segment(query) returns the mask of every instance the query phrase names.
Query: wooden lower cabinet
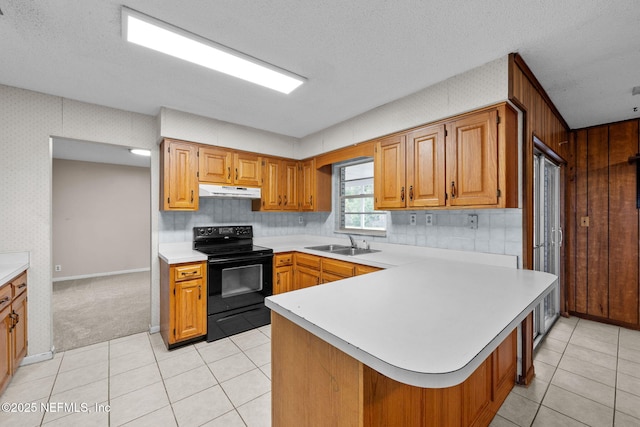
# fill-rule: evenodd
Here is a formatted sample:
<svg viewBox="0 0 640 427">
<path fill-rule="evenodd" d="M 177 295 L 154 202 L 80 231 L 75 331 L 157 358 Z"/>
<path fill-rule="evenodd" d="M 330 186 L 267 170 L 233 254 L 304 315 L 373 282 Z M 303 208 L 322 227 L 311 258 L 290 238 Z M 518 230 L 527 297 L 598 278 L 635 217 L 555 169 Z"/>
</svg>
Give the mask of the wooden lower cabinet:
<svg viewBox="0 0 640 427">
<path fill-rule="evenodd" d="M 161 276 L 160 333 L 166 345 L 170 349 L 179 345 L 201 339 L 207 332 L 207 288 L 206 284 L 207 270 L 207 262 L 176 264 L 170 265 L 161 260 Z"/>
<path fill-rule="evenodd" d="M 287 252 L 274 255 L 273 266 L 274 275 L 273 280 L 273 294 L 280 294 L 292 290 L 293 278 L 293 260 L 294 254 L 291 252 Z"/>
<path fill-rule="evenodd" d="M 381 270 L 380 268 L 329 258 L 318 256 L 300 252 L 287 252 L 274 255 L 274 275 L 273 279 L 274 287 L 274 294 L 281 293 L 304 288 L 373 272 Z"/>
<path fill-rule="evenodd" d="M 515 383 L 517 334 L 515 329 L 486 360 L 462 383 L 452 387 L 436 389 L 416 387 L 401 383 L 387 377 L 360 362 L 276 313 L 272 313 L 272 425 L 276 427 L 293 425 L 308 426 L 320 425 L 361 426 L 420 426 L 475 427 L 488 426 Z"/>
<path fill-rule="evenodd" d="M 27 355 L 27 274 L 24 272 L 17 276 L 9 282 L 0 287 L 0 394 L 4 391 L 13 376 L 16 372 L 22 360 Z"/>
</svg>

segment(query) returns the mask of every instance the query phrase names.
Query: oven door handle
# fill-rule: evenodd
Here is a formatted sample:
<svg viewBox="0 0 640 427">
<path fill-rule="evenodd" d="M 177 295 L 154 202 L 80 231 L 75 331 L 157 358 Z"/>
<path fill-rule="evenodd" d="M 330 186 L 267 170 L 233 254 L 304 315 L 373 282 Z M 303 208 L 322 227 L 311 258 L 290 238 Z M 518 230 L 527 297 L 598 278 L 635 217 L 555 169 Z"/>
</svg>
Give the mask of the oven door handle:
<svg viewBox="0 0 640 427">
<path fill-rule="evenodd" d="M 217 258 L 209 260 L 209 264 L 213 264 L 232 263 L 250 261 L 254 261 L 258 262 L 262 260 L 272 259 L 274 254 L 270 254 L 254 255 L 249 255 L 245 257 L 227 258 Z"/>
</svg>

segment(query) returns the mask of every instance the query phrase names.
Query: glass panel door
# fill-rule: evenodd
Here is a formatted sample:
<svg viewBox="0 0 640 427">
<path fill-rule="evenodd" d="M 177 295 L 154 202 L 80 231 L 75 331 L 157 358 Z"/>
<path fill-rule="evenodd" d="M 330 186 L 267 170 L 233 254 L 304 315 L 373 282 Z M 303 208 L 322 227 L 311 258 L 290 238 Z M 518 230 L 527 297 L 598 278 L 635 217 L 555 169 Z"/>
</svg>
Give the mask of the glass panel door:
<svg viewBox="0 0 640 427">
<path fill-rule="evenodd" d="M 560 167 L 541 153 L 537 153 L 534 157 L 534 269 L 551 273 L 560 276 L 560 253 L 562 245 L 562 229 L 560 221 Z M 552 325 L 559 315 L 559 280 L 550 293 L 546 295 L 545 299 L 534 311 L 534 338 L 536 338 L 536 345 Z"/>
</svg>

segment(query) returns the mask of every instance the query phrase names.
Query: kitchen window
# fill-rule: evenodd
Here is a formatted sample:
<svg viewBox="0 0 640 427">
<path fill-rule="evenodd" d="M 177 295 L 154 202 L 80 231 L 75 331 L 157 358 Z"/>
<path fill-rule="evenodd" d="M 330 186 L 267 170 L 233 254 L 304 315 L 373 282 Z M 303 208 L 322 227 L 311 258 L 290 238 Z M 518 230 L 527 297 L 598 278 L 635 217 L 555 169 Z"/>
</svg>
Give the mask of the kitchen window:
<svg viewBox="0 0 640 427">
<path fill-rule="evenodd" d="M 374 211 L 374 164 L 372 159 L 356 163 L 350 162 L 339 167 L 339 204 L 340 208 L 339 231 L 360 234 L 371 234 L 375 235 L 382 234 L 386 231 L 386 212 Z"/>
</svg>

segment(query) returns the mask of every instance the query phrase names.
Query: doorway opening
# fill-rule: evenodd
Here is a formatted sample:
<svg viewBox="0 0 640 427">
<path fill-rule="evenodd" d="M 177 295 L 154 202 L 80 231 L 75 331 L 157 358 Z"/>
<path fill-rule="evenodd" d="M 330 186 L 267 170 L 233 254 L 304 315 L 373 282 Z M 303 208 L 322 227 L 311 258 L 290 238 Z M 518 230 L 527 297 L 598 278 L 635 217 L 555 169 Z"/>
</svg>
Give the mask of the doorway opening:
<svg viewBox="0 0 640 427">
<path fill-rule="evenodd" d="M 151 264 L 151 208 L 150 204 L 151 188 L 150 157 L 143 158 L 130 153 L 130 147 L 52 137 L 53 156 L 52 203 L 52 260 L 54 265 L 52 291 L 53 341 L 56 351 L 64 351 L 148 330 L 150 322 Z"/>
</svg>

